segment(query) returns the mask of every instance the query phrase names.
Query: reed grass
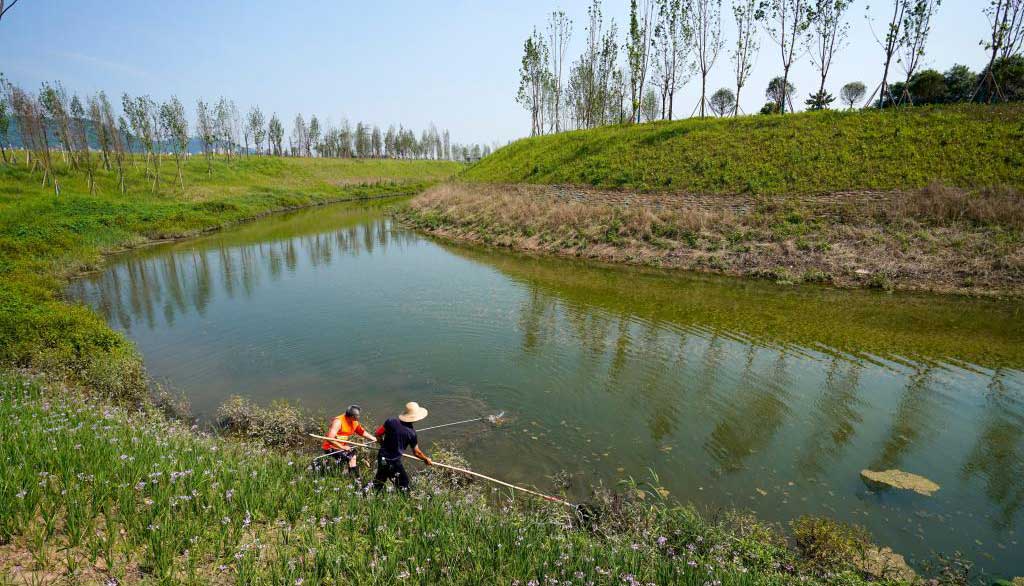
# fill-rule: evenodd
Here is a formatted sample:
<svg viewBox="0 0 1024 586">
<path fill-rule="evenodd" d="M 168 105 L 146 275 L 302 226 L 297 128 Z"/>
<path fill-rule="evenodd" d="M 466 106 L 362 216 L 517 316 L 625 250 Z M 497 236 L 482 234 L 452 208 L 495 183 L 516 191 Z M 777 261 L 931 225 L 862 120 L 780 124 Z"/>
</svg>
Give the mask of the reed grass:
<svg viewBox="0 0 1024 586">
<path fill-rule="evenodd" d="M 703 585 L 862 584 L 865 580 L 842 561 L 824 570 L 804 562 L 774 530 L 746 516 L 725 516 L 712 523 L 686 507 L 671 507 L 660 500 L 658 487 L 632 486 L 592 507 L 595 517 L 583 524 L 559 505 L 529 501 L 434 470 L 415 474 L 410 498 L 389 492 L 364 495 L 360 486 L 339 475 L 315 473 L 294 456 L 199 434 L 158 414 L 85 399 L 82 394 L 25 374 L 0 375 L 0 459 L 5 471 L 0 477 L 0 570 L 14 580 L 42 579 L 72 583 L 96 583 L 275 584 L 409 583 L 428 584 L 674 584 Z"/>
</svg>

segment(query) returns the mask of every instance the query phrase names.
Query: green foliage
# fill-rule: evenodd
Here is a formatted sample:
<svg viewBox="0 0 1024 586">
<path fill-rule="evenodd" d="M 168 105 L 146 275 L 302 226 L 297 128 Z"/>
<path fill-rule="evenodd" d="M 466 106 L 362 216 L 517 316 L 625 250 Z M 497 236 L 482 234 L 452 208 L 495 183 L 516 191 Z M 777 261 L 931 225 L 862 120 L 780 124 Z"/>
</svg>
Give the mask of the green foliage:
<svg viewBox="0 0 1024 586">
<path fill-rule="evenodd" d="M 602 187 L 711 193 L 745 193 L 785 194 L 868 189 L 913 189 L 935 182 L 968 189 L 996 185 L 1024 185 L 1024 104 L 1001 104 L 997 106 L 965 105 L 836 112 L 816 112 L 774 117 L 746 117 L 712 120 L 685 120 L 599 128 L 520 140 L 495 152 L 461 174 L 468 181 L 510 183 L 584 184 Z"/>
</svg>

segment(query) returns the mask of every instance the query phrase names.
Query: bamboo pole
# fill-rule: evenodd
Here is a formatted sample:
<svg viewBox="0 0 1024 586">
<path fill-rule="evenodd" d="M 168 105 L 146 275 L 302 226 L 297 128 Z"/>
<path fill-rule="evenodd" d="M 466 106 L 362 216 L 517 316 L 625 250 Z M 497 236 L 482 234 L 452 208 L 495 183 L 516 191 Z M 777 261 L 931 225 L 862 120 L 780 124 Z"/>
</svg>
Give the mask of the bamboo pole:
<svg viewBox="0 0 1024 586">
<path fill-rule="evenodd" d="M 480 478 L 516 490 L 542 498 L 547 501 L 554 502 L 568 506 L 573 507 L 574 505 L 568 501 L 519 486 L 508 483 L 501 480 L 466 469 L 437 462 L 433 462 L 432 465 Z M 322 436 L 314 434 L 308 434 L 313 438 L 346 444 L 358 447 L 371 447 L 371 444 L 366 444 Z M 402 456 L 410 459 L 419 460 L 419 458 L 402 452 Z"/>
</svg>

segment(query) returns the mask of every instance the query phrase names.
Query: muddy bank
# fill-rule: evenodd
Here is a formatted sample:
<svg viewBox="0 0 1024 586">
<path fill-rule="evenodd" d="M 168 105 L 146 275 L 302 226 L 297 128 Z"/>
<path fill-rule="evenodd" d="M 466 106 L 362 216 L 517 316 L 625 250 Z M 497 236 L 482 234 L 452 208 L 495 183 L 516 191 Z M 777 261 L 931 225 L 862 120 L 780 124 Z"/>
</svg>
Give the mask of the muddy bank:
<svg viewBox="0 0 1024 586">
<path fill-rule="evenodd" d="M 918 191 L 850 192 L 780 197 L 732 196 L 704 196 L 674 193 L 648 194 L 554 186 L 494 185 L 451 183 L 429 189 L 396 214 L 408 225 L 440 237 L 526 251 L 773 280 L 782 284 L 812 282 L 850 288 L 861 287 L 975 295 L 1020 297 L 1024 292 L 1024 198 L 1016 189 L 993 189 L 971 193 L 935 185 Z"/>
</svg>

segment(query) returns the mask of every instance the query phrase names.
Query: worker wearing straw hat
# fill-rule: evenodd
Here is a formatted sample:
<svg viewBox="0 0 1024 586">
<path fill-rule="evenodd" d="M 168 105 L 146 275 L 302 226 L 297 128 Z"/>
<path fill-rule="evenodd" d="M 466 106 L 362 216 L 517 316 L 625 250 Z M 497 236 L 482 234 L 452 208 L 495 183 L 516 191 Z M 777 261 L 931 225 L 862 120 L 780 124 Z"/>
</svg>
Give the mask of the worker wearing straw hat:
<svg viewBox="0 0 1024 586">
<path fill-rule="evenodd" d="M 412 424 L 425 418 L 428 413 L 427 409 L 421 407 L 415 402 L 406 403 L 404 412 L 397 417 L 388 419 L 376 430 L 375 434 L 380 444 L 376 474 L 373 483 L 374 490 L 380 491 L 389 480 L 395 483 L 402 492 L 409 492 L 409 477 L 402 463 L 402 454 L 406 449 L 411 447 L 415 456 L 428 465 L 432 465 L 432 460 L 418 448 L 416 432 Z"/>
</svg>

